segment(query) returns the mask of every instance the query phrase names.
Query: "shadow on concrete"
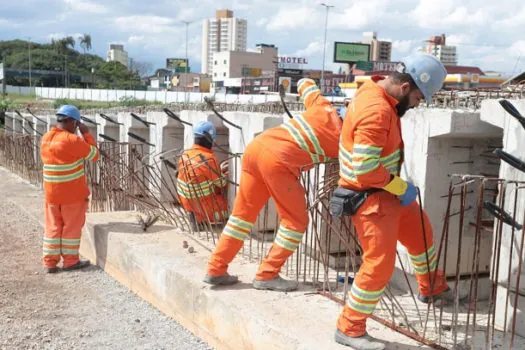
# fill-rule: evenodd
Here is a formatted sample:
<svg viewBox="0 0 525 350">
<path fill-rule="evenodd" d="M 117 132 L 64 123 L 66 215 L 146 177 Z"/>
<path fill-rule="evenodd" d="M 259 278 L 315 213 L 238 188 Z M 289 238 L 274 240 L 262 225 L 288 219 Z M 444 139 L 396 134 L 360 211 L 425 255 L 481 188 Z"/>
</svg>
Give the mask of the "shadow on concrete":
<svg viewBox="0 0 525 350">
<path fill-rule="evenodd" d="M 165 232 L 173 229 L 173 227 L 165 225 L 154 225 L 150 227 L 145 231 L 142 229 L 141 225 L 127 222 L 110 222 L 104 225 L 100 225 L 98 226 L 108 232 L 120 233 L 139 234 L 151 234 Z"/>
<path fill-rule="evenodd" d="M 243 290 L 254 289 L 252 283 L 241 282 L 236 284 L 227 286 L 212 286 L 210 289 L 214 291 L 218 291 L 225 290 L 223 291 L 238 290 Z"/>
<path fill-rule="evenodd" d="M 391 342 L 387 344 L 385 349 L 388 350 L 420 350 L 425 348 L 424 345 L 419 345 L 417 346 L 404 344 L 396 342 Z"/>
<path fill-rule="evenodd" d="M 97 271 L 101 270 L 101 267 L 100 267 L 92 262 L 91 261 L 91 265 L 83 269 L 82 269 L 78 271 L 85 272 L 90 272 Z"/>
</svg>

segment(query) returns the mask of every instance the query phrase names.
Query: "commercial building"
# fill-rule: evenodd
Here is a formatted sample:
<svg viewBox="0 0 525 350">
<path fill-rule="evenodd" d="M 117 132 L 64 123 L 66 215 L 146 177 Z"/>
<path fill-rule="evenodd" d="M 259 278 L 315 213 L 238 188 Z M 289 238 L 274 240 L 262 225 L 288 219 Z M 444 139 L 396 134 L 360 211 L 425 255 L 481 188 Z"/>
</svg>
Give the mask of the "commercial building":
<svg viewBox="0 0 525 350">
<path fill-rule="evenodd" d="M 128 53 L 124 50 L 124 46 L 119 44 L 110 44 L 110 47 L 107 53 L 107 62 L 111 62 L 116 61 L 121 63 L 122 64 L 126 67 L 128 67 Z"/>
<path fill-rule="evenodd" d="M 234 51 L 244 52 L 247 48 L 247 20 L 233 17 L 233 11 L 227 10 L 217 10 L 215 19 L 207 19 L 203 21 L 202 36 L 202 54 L 201 58 L 202 65 L 201 72 L 204 74 L 213 74 L 213 54 L 217 52 Z"/>
<path fill-rule="evenodd" d="M 255 50 L 250 52 L 228 51 L 214 53 L 212 61 L 212 78 L 215 88 L 219 88 L 226 86 L 225 82 L 230 81 L 229 79 L 256 77 L 260 77 L 264 74 L 271 75 L 275 73 L 278 62 L 277 59 L 278 48 L 273 45 L 262 44 L 258 44 Z"/>
<path fill-rule="evenodd" d="M 434 36 L 427 40 L 428 44 L 427 46 L 419 49 L 420 51 L 428 53 L 433 55 L 439 59 L 444 65 L 453 66 L 457 65 L 458 63 L 457 51 L 455 46 L 446 45 L 446 37 L 444 33 L 439 36 Z"/>
<path fill-rule="evenodd" d="M 370 61 L 390 61 L 392 52 L 392 43 L 389 41 L 382 41 L 377 39 L 377 32 L 363 32 L 363 39 L 361 43 L 370 44 Z"/>
</svg>

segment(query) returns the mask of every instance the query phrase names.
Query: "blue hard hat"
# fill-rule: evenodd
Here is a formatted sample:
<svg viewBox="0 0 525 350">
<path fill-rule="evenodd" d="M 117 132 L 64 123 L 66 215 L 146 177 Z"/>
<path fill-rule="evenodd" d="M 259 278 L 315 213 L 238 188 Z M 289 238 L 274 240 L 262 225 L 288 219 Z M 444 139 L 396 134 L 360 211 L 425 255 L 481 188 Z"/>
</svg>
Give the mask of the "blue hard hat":
<svg viewBox="0 0 525 350">
<path fill-rule="evenodd" d="M 196 135 L 204 136 L 204 133 L 208 133 L 212 138 L 214 142 L 216 139 L 216 130 L 212 123 L 208 121 L 200 121 L 193 125 L 193 134 Z"/>
<path fill-rule="evenodd" d="M 435 56 L 428 54 L 417 52 L 401 60 L 404 69 L 400 72 L 410 74 L 410 75 L 421 92 L 427 102 L 431 102 L 433 94 L 440 90 L 447 75 L 447 72 L 444 66 Z"/>
<path fill-rule="evenodd" d="M 56 116 L 61 116 L 71 118 L 77 121 L 81 121 L 81 116 L 80 112 L 77 107 L 76 107 L 72 105 L 64 105 L 60 107 L 56 113 Z"/>
</svg>

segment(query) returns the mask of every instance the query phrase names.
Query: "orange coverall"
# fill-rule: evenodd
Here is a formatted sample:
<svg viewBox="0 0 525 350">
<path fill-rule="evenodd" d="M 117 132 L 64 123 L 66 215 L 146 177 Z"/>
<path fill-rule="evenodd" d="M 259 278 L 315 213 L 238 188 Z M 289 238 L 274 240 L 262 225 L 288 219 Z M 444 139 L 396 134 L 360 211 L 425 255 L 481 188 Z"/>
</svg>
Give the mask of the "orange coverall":
<svg viewBox="0 0 525 350">
<path fill-rule="evenodd" d="M 179 159 L 178 166 L 179 172 L 177 178 L 177 192 L 179 196 L 179 201 L 185 210 L 194 214 L 198 224 L 208 219 L 211 222 L 225 222 L 228 216 L 228 206 L 225 195 L 227 182 L 225 178 L 220 176 L 221 172 L 217 158 L 211 149 L 195 144 L 191 149 L 185 150 Z"/>
<path fill-rule="evenodd" d="M 366 333 L 366 320 L 373 312 L 394 270 L 397 241 L 401 242 L 407 249 L 419 286 L 420 293 L 425 296 L 436 295 L 449 288 L 441 271 L 436 272 L 437 258 L 434 246 L 432 229 L 427 215 L 423 214 L 427 246 L 425 246 L 419 205 L 415 202 L 405 207 L 401 206 L 400 199 L 385 190 L 371 194 L 352 219 L 362 248 L 362 264 L 354 281 L 344 309 L 338 320 L 337 328 L 346 335 L 357 337 Z M 396 110 L 397 100 L 387 94 L 385 90 L 375 83 L 382 77 L 374 77 L 372 81 L 366 82 L 358 90 L 353 100 L 348 107 L 346 116 L 344 120 L 339 151 L 340 175 L 339 186 L 355 190 L 364 190 L 374 188 L 384 188 L 391 180 L 391 175 L 399 175 L 403 158 L 404 148 L 399 117 Z M 430 278 L 435 281 L 432 289 Z M 428 266 L 426 256 L 427 252 L 429 261 Z"/>
<path fill-rule="evenodd" d="M 342 122 L 330 102 L 324 98 L 312 79 L 302 79 L 298 85 L 298 91 L 306 108 L 305 112 L 290 119 L 278 127 L 267 130 L 253 140 L 247 147 L 243 156 L 239 191 L 236 197 L 233 210 L 208 264 L 208 276 L 220 276 L 226 273 L 229 264 L 241 248 L 245 239 L 249 237 L 259 212 L 271 196 L 274 200 L 281 220 L 276 238 L 268 254 L 262 262 L 256 276 L 256 280 L 270 280 L 276 278 L 287 258 L 294 253 L 301 241 L 308 224 L 308 215 L 306 205 L 305 191 L 299 180 L 300 171 L 310 169 L 317 163 L 337 157 L 339 138 Z"/>
<path fill-rule="evenodd" d="M 43 174 L 45 198 L 45 230 L 43 242 L 43 263 L 46 268 L 55 268 L 62 256 L 63 262 L 63 267 L 67 268 L 78 263 L 81 232 L 85 222 L 85 218 L 90 194 L 85 175 L 84 161 L 96 161 L 99 155 L 95 141 L 89 133 L 84 134 L 83 138 L 62 129 L 54 127 L 43 136 L 41 143 L 41 156 L 43 163 Z"/>
</svg>

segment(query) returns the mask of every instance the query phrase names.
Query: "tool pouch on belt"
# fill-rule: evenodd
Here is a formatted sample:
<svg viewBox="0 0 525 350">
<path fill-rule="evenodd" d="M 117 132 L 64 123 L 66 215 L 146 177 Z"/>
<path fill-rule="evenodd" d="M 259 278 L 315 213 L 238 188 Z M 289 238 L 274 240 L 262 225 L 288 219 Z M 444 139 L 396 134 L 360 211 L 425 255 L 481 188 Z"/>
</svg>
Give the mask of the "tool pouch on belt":
<svg viewBox="0 0 525 350">
<path fill-rule="evenodd" d="M 365 201 L 368 196 L 369 191 L 359 192 L 339 187 L 333 192 L 330 202 L 330 214 L 337 217 L 344 216 L 351 216 L 355 214 L 360 207 Z"/>
</svg>

